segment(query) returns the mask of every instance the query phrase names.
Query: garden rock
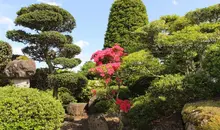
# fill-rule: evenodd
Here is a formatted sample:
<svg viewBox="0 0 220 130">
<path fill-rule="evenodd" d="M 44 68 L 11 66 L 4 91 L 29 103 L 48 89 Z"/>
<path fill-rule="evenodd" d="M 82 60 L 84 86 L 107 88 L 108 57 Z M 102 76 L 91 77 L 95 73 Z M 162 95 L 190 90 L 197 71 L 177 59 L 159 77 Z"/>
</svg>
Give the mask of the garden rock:
<svg viewBox="0 0 220 130">
<path fill-rule="evenodd" d="M 211 100 L 207 101 L 202 101 L 193 103 L 189 103 L 185 105 L 182 111 L 183 120 L 185 124 L 185 129 L 188 130 L 220 130 L 220 100 L 214 101 L 215 100 Z"/>
<path fill-rule="evenodd" d="M 10 62 L 9 62 L 4 71 L 4 73 L 8 76 L 6 77 L 13 78 L 28 78 L 34 75 L 36 71 L 36 66 L 34 61 L 30 59 L 28 60 L 14 60 Z"/>
<path fill-rule="evenodd" d="M 9 62 L 4 71 L 4 72 L 8 78 L 12 79 L 12 83 L 13 82 L 15 86 L 20 87 L 24 87 L 29 88 L 30 86 L 30 82 L 29 78 L 35 74 L 36 70 L 36 66 L 34 61 L 30 59 L 26 60 L 14 60 L 10 62 Z"/>
<path fill-rule="evenodd" d="M 90 115 L 88 119 L 88 122 L 89 130 L 109 130 L 108 126 L 107 121 L 106 121 L 104 116 L 100 114 L 95 114 L 97 115 Z"/>
</svg>

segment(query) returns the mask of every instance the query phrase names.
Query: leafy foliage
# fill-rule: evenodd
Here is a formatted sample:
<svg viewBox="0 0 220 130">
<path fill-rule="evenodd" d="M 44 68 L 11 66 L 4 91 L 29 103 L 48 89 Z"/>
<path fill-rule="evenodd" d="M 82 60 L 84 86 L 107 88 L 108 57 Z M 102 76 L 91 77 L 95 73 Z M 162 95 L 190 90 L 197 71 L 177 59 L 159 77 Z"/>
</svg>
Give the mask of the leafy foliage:
<svg viewBox="0 0 220 130">
<path fill-rule="evenodd" d="M 126 51 L 135 51 L 135 49 L 133 49 L 136 45 L 136 36 L 135 38 L 132 34 L 132 32 L 148 23 L 148 18 L 146 12 L 146 8 L 142 1 L 140 0 L 116 0 L 118 1 L 114 1 L 113 6 L 112 4 L 111 11 L 109 17 L 109 21 L 107 30 L 105 36 L 105 41 L 104 48 L 111 47 L 115 44 L 113 43 L 120 43 L 121 47 L 125 48 Z"/>
<path fill-rule="evenodd" d="M 17 17 L 14 24 L 26 27 L 36 31 L 36 33 L 29 33 L 22 30 L 13 30 L 7 32 L 7 37 L 13 41 L 20 42 L 28 45 L 21 50 L 30 56 L 35 60 L 40 61 L 45 61 L 49 68 L 49 73 L 53 73 L 58 61 L 62 62 L 63 67 L 74 67 L 78 64 L 75 61 L 73 66 L 69 65 L 74 61 L 70 60 L 67 64 L 67 59 L 62 60 L 60 59 L 55 59 L 60 57 L 69 58 L 74 58 L 74 56 L 80 53 L 81 49 L 77 46 L 72 44 L 72 37 L 69 35 L 65 35 L 61 32 L 70 32 L 74 29 L 75 25 L 75 20 L 71 14 L 65 10 L 57 6 L 50 5 L 46 4 L 33 4 L 28 7 L 24 7 L 20 9 L 17 13 Z M 53 64 L 52 60 L 55 60 L 55 64 Z"/>
<path fill-rule="evenodd" d="M 36 129 L 42 130 L 46 129 L 50 130 L 57 129 L 60 127 L 64 117 L 64 110 L 61 104 L 58 100 L 56 100 L 49 94 L 45 92 L 41 92 L 35 89 L 17 88 L 15 87 L 10 86 L 1 88 L 0 95 L 0 111 L 1 115 L 0 120 L 0 129 L 8 129 L 12 130 L 23 129 L 27 130 L 35 128 Z"/>
<path fill-rule="evenodd" d="M 87 78 L 91 80 L 94 79 L 95 75 L 93 74 L 89 71 L 90 69 L 95 67 L 96 66 L 94 62 L 90 61 L 86 62 L 81 68 L 80 73 L 81 73 L 87 77 Z"/>
<path fill-rule="evenodd" d="M 58 98 L 62 103 L 63 106 L 66 110 L 66 108 L 68 104 L 73 102 L 77 102 L 77 101 L 72 95 L 72 93 L 66 88 L 62 87 L 58 89 Z"/>
<path fill-rule="evenodd" d="M 42 4 L 34 4 L 28 7 L 24 7 L 20 9 L 17 13 L 18 16 L 16 20 L 15 21 L 16 25 L 19 25 L 27 27 L 34 30 L 47 31 L 70 32 L 74 29 L 76 25 L 74 17 L 68 12 L 65 10 L 59 7 L 41 3 Z"/>
<path fill-rule="evenodd" d="M 219 42 L 215 44 L 214 44 L 207 48 L 204 61 L 203 62 L 203 66 L 209 73 L 213 78 L 217 78 L 218 81 L 220 77 L 219 78 L 220 68 L 219 55 L 220 47 L 219 49 L 220 45 L 220 42 Z"/>
<path fill-rule="evenodd" d="M 48 85 L 48 78 L 49 72 L 48 68 L 38 68 L 37 70 L 36 68 L 36 72 L 35 75 L 30 78 L 30 87 L 32 88 L 36 88 L 40 90 L 43 90 L 52 89 L 51 86 Z"/>
<path fill-rule="evenodd" d="M 137 81 L 143 77 L 149 77 L 148 80 L 152 80 L 152 77 L 157 77 L 161 70 L 162 72 L 163 68 L 163 65 L 161 65 L 158 59 L 152 56 L 150 52 L 142 50 L 142 51 L 137 52 L 129 54 L 129 55 L 123 58 L 121 66 L 119 73 L 120 73 L 120 76 L 126 86 L 128 86 L 131 91 L 131 92 L 139 94 L 144 92 L 148 87 L 149 86 L 141 86 L 145 88 L 133 88 L 137 82 Z"/>
<path fill-rule="evenodd" d="M 214 23 L 219 22 L 220 15 L 219 17 L 220 11 L 220 4 L 218 4 L 204 8 L 198 9 L 194 11 L 189 12 L 186 14 L 186 18 L 187 18 L 193 22 L 193 23 L 198 24 L 204 22 Z"/>
<path fill-rule="evenodd" d="M 87 83 L 86 87 L 84 87 L 82 91 L 79 95 L 79 97 L 78 97 L 80 102 L 88 102 L 91 97 L 92 97 L 92 93 L 91 92 L 93 89 L 96 90 L 99 88 L 104 88 L 105 85 L 103 81 L 99 80 L 88 80 L 88 85 Z"/>
<path fill-rule="evenodd" d="M 72 72 L 63 72 L 65 73 L 61 73 L 53 74 L 48 76 L 49 84 L 54 87 L 54 92 L 55 90 L 54 94 L 58 95 L 58 88 L 64 87 L 69 89 L 69 90 L 72 94 L 74 97 L 78 98 L 80 93 L 81 93 L 83 88 L 87 85 L 87 81 L 88 82 L 86 77 L 81 74 Z"/>
<path fill-rule="evenodd" d="M 0 41 L 0 72 L 2 73 L 4 69 L 10 60 L 11 60 L 12 56 L 12 50 L 11 46 L 7 43 L 2 41 Z"/>
</svg>

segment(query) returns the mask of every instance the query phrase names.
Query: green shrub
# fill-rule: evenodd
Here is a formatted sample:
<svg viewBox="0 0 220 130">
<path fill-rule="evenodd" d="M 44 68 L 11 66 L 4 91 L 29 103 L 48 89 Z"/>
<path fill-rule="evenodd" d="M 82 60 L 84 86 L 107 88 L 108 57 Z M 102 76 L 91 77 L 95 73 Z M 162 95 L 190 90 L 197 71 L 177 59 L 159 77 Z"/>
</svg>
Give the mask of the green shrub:
<svg viewBox="0 0 220 130">
<path fill-rule="evenodd" d="M 118 98 L 120 99 L 124 99 L 122 100 L 128 99 L 132 96 L 131 92 L 128 87 L 124 86 L 120 86 L 120 87 L 119 91 L 118 88 L 118 86 L 110 86 L 110 91 L 109 89 L 110 92 L 108 93 L 112 93 L 112 90 L 116 90 L 117 92 L 117 89 L 119 92 Z"/>
<path fill-rule="evenodd" d="M 12 55 L 12 50 L 11 46 L 7 43 L 0 40 L 0 73 L 1 71 L 0 76 L 1 74 L 8 63 L 9 62 L 11 61 Z"/>
<path fill-rule="evenodd" d="M 147 86 L 152 80 L 152 78 L 157 76 L 163 69 L 164 68 L 162 64 L 160 64 L 159 60 L 152 55 L 149 51 L 145 51 L 143 50 L 141 51 L 129 54 L 128 56 L 124 57 L 119 71 L 120 75 L 121 78 L 125 85 L 128 86 L 128 87 L 134 95 L 144 95 L 149 86 Z M 138 80 L 139 81 L 143 81 L 141 80 L 144 76 L 144 80 L 145 84 L 143 85 L 136 85 Z M 138 83 L 141 84 L 140 82 Z"/>
<path fill-rule="evenodd" d="M 60 102 L 59 101 L 54 99 L 50 94 L 45 92 L 41 92 L 36 89 L 28 88 L 18 88 L 11 86 L 6 87 L 0 88 L 0 129 L 11 130 L 16 130 L 20 129 L 25 130 L 35 129 L 40 130 L 52 130 L 57 129 L 60 127 L 64 117 L 64 110 Z"/>
<path fill-rule="evenodd" d="M 95 103 L 97 104 L 94 105 L 93 112 L 94 113 L 102 113 L 115 114 L 118 109 L 117 105 L 116 105 L 114 100 L 113 99 L 107 100 L 103 99 L 101 100 Z"/>
<path fill-rule="evenodd" d="M 150 126 L 151 121 L 152 121 L 159 118 L 160 116 L 160 112 L 156 110 L 160 110 L 160 108 L 162 105 L 162 100 L 157 99 L 159 98 L 154 98 L 150 96 L 152 95 L 146 94 L 146 95 L 140 96 L 134 99 L 132 107 L 127 115 L 127 117 L 129 120 L 130 126 L 136 128 L 140 130 L 149 129 L 151 129 L 151 124 Z"/>
<path fill-rule="evenodd" d="M 220 52 L 220 42 L 219 42 L 215 44 L 214 44 L 207 48 L 209 49 L 206 50 L 205 57 L 205 58 L 203 62 L 203 66 L 208 73 L 209 71 L 209 74 L 213 77 L 218 79 L 219 81 L 220 77 L 220 74 L 219 76 L 220 70 L 220 56 L 219 58 Z"/>
<path fill-rule="evenodd" d="M 205 101 L 193 103 L 189 103 L 185 105 L 182 111 L 182 112 L 184 123 L 189 123 L 193 125 L 194 125 L 196 130 L 219 130 L 220 128 L 220 101 L 216 101 L 208 100 L 210 101 Z"/>
<path fill-rule="evenodd" d="M 205 71 L 198 71 L 198 72 L 191 74 L 187 75 L 183 81 L 184 85 L 185 95 L 187 96 L 187 100 L 189 101 L 200 100 L 209 99 L 213 97 L 219 93 L 220 91 L 218 80 L 216 83 L 214 79 Z"/>
<path fill-rule="evenodd" d="M 131 123 L 133 127 L 140 129 L 151 129 L 151 122 L 162 117 L 168 117 L 174 113 L 178 113 L 181 112 L 183 106 L 188 102 L 197 100 L 206 99 L 213 97 L 217 92 L 217 85 L 214 84 L 212 80 L 206 72 L 202 71 L 198 71 L 198 72 L 184 76 L 178 74 L 172 75 L 166 75 L 156 79 L 152 82 L 150 87 L 148 88 L 147 93 L 143 96 L 138 97 L 133 100 L 133 105 L 128 115 Z"/>
<path fill-rule="evenodd" d="M 91 80 L 94 79 L 94 78 L 96 75 L 89 72 L 89 71 L 91 68 L 95 68 L 96 64 L 94 62 L 90 61 L 86 62 L 81 68 L 80 73 L 81 73 L 87 77 L 87 78 Z"/>
<path fill-rule="evenodd" d="M 83 88 L 81 93 L 80 93 L 78 97 L 78 101 L 83 102 L 88 102 L 89 100 L 92 96 L 91 90 L 94 89 L 100 88 L 104 88 L 104 82 L 100 80 L 88 80 L 88 82 L 87 86 Z"/>
<path fill-rule="evenodd" d="M 55 88 L 55 91 L 57 91 L 55 95 L 56 96 L 58 96 L 58 88 L 64 87 L 69 89 L 69 90 L 76 99 L 78 99 L 84 87 L 86 87 L 87 83 L 88 82 L 86 77 L 83 75 L 79 73 L 69 72 L 63 72 L 65 73 L 52 74 L 48 76 L 48 79 L 51 86 Z"/>
<path fill-rule="evenodd" d="M 159 109 L 166 111 L 167 114 L 172 114 L 174 111 L 181 110 L 186 101 L 186 96 L 187 96 L 184 90 L 183 83 L 184 76 L 177 74 L 173 75 L 166 75 L 154 80 L 151 85 L 151 87 L 146 91 L 149 93 L 154 97 L 162 100 L 163 102 L 163 106 Z"/>
<path fill-rule="evenodd" d="M 1 87 L 5 86 L 13 84 L 12 83 L 10 79 L 2 78 L 0 78 L 0 87 L 3 86 Z"/>
<path fill-rule="evenodd" d="M 177 74 L 175 75 L 166 75 L 154 80 L 151 85 L 147 91 L 147 94 L 144 95 L 136 98 L 133 101 L 133 105 L 129 113 L 128 112 L 128 116 L 133 127 L 135 127 L 139 129 L 150 129 L 152 121 L 164 116 L 169 116 L 176 112 L 181 110 L 187 99 L 186 100 L 182 81 L 185 77 Z"/>
<path fill-rule="evenodd" d="M 66 88 L 62 87 L 58 89 L 58 98 L 62 103 L 63 105 L 67 105 L 72 102 L 77 102 L 77 101 L 71 94 L 71 92 Z"/>
<path fill-rule="evenodd" d="M 30 83 L 30 87 L 32 88 L 36 88 L 40 90 L 44 90 L 51 89 L 50 85 L 49 87 L 48 84 L 48 76 L 49 72 L 48 68 L 41 68 L 37 69 L 35 74 L 32 78 L 31 76 Z"/>
</svg>

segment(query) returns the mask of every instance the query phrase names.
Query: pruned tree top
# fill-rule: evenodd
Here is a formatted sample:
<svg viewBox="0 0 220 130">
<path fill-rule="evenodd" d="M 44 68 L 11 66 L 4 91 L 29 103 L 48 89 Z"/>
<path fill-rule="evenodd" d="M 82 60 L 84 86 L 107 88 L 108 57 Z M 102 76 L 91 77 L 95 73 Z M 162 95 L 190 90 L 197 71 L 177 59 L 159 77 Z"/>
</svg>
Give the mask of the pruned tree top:
<svg viewBox="0 0 220 130">
<path fill-rule="evenodd" d="M 128 45 L 130 40 L 136 38 L 131 38 L 132 34 L 131 33 L 137 29 L 147 24 L 148 22 L 148 18 L 145 5 L 143 3 L 141 0 L 116 0 L 113 4 L 111 8 L 111 12 L 110 12 L 108 25 L 107 30 L 105 36 L 105 41 L 104 48 L 111 47 L 116 43 L 119 43 L 123 48 L 128 49 L 125 47 L 131 46 L 131 47 L 135 45 Z"/>
<path fill-rule="evenodd" d="M 76 25 L 74 17 L 67 11 L 57 6 L 45 4 L 41 3 L 43 4 L 34 4 L 27 7 L 24 7 L 20 9 L 17 13 L 18 16 L 17 17 L 15 21 L 15 24 L 30 28 L 30 29 L 34 29 L 38 31 L 51 31 L 66 32 L 70 32 L 74 29 Z"/>
</svg>

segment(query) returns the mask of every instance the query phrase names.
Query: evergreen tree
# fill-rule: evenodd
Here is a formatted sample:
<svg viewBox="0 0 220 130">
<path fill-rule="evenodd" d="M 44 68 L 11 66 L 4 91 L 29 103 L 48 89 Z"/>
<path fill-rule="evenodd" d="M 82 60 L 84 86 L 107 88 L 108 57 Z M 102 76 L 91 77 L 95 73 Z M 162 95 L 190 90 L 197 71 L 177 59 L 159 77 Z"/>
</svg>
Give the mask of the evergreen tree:
<svg viewBox="0 0 220 130">
<path fill-rule="evenodd" d="M 2 41 L 0 41 L 0 75 L 3 74 L 3 71 L 6 66 L 11 59 L 12 55 L 12 50 L 11 46 L 7 43 Z"/>
<path fill-rule="evenodd" d="M 116 43 L 118 43 L 126 50 L 130 52 L 134 50 L 133 47 L 138 46 L 136 45 L 135 45 L 137 37 L 132 34 L 132 32 L 133 32 L 139 28 L 142 27 L 148 23 L 148 18 L 145 6 L 141 0 L 116 0 L 113 4 L 111 8 L 111 12 L 110 13 L 108 27 L 105 36 L 105 41 L 104 48 L 111 47 Z"/>
<path fill-rule="evenodd" d="M 67 11 L 57 6 L 45 4 L 33 4 L 28 7 L 24 7 L 20 9 L 17 13 L 17 17 L 15 20 L 15 24 L 21 26 L 26 27 L 30 29 L 35 32 L 30 33 L 22 30 L 13 30 L 7 32 L 7 37 L 13 41 L 21 42 L 27 45 L 26 47 L 22 49 L 23 53 L 28 55 L 35 60 L 40 62 L 45 61 L 48 66 L 49 70 L 49 74 L 55 74 L 56 72 L 55 70 L 58 68 L 66 69 L 67 68 L 72 68 L 76 66 L 81 63 L 81 59 L 73 58 L 80 53 L 81 49 L 76 45 L 71 43 L 74 41 L 70 35 L 65 35 L 62 33 L 72 32 L 76 25 L 74 17 Z M 54 96 L 58 96 L 57 95 L 58 88 L 54 88 Z"/>
</svg>

